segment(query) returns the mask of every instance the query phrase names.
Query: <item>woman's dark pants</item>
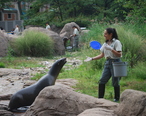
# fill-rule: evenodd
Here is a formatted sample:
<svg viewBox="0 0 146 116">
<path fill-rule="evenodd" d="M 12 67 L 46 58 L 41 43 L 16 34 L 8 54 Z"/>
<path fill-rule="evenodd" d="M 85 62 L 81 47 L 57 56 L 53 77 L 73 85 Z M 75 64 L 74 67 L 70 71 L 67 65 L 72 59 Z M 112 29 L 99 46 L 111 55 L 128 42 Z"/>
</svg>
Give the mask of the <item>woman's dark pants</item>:
<svg viewBox="0 0 146 116">
<path fill-rule="evenodd" d="M 120 77 L 114 77 L 113 70 L 112 62 L 119 62 L 122 60 L 118 59 L 107 59 L 104 66 L 104 71 L 103 69 L 102 75 L 99 81 L 98 94 L 98 98 L 104 98 L 105 89 L 105 85 L 112 76 L 112 84 L 114 88 L 114 93 L 115 97 L 114 95 L 114 101 L 118 101 L 120 97 L 120 84 L 119 86 Z"/>
</svg>

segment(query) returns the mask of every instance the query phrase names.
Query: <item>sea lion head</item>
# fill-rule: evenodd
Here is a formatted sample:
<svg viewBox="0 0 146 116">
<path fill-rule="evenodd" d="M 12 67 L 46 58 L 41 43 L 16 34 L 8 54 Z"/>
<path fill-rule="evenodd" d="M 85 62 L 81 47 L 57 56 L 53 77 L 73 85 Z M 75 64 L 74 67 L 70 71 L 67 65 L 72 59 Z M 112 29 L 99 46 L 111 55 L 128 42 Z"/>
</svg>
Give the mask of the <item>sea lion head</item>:
<svg viewBox="0 0 146 116">
<path fill-rule="evenodd" d="M 62 59 L 57 60 L 52 66 L 49 72 L 49 74 L 56 76 L 58 76 L 59 73 L 62 68 L 67 61 L 66 62 L 66 58 L 62 58 Z"/>
</svg>

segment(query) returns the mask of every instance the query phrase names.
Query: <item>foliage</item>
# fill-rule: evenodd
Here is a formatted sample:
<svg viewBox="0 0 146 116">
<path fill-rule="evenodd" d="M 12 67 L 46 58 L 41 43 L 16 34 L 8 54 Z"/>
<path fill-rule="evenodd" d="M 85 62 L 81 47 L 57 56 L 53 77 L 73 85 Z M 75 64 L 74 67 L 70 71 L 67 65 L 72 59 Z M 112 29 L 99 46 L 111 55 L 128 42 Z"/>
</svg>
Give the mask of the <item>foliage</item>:
<svg viewBox="0 0 146 116">
<path fill-rule="evenodd" d="M 37 31 L 26 31 L 23 36 L 20 37 L 16 39 L 15 40 L 11 45 L 11 46 L 14 51 L 14 53 L 21 56 L 25 55 L 26 56 L 34 56 L 38 57 L 45 56 L 52 56 L 53 52 L 53 44 L 54 46 L 52 39 L 45 34 Z"/>
<path fill-rule="evenodd" d="M 133 67 L 137 62 L 137 61 L 141 61 L 139 60 L 143 61 L 145 54 L 146 56 L 145 51 L 142 50 L 145 49 L 146 49 L 146 48 L 143 48 L 144 41 L 143 40 L 141 36 L 137 35 L 137 34 L 132 32 L 130 29 L 126 28 L 128 26 L 122 25 L 118 25 L 120 26 L 116 26 L 117 29 L 119 33 L 119 37 L 122 43 L 123 47 L 123 57 L 124 55 L 123 60 L 124 60 L 129 62 L 129 66 Z"/>
<path fill-rule="evenodd" d="M 5 64 L 2 62 L 0 62 L 0 68 L 5 68 Z"/>
<path fill-rule="evenodd" d="M 91 25 L 91 21 L 86 17 L 84 16 L 80 16 L 75 18 L 70 18 L 61 22 L 64 26 L 66 23 L 74 22 L 76 23 L 81 27 L 89 27 Z"/>
<path fill-rule="evenodd" d="M 113 23 L 114 20 L 124 20 L 125 17 L 128 11 L 126 10 L 128 9 L 124 9 L 123 6 L 115 2 L 115 0 L 102 0 L 104 1 L 96 0 L 98 1 L 92 0 L 85 0 L 87 1 L 82 0 L 78 1 L 72 0 L 43 0 L 45 1 L 39 0 L 35 0 L 37 1 L 33 2 L 31 7 L 23 17 L 25 19 L 24 24 L 25 25 L 35 25 L 44 26 L 45 23 L 48 22 L 50 23 L 60 25 L 56 22 L 68 22 L 66 21 L 72 19 L 75 21 L 80 25 L 78 26 L 89 26 L 90 24 L 89 19 L 95 22 L 96 21 L 100 22 L 101 21 L 106 21 L 112 23 Z M 50 4 L 50 8 L 43 12 L 39 12 L 39 8 L 44 8 L 42 7 L 46 4 Z M 87 16 L 89 20 L 87 20 L 84 20 L 85 16 L 86 18 Z M 83 16 L 84 18 L 82 18 L 80 17 Z M 28 18 L 26 19 L 26 16 Z"/>
<path fill-rule="evenodd" d="M 85 0 L 80 0 L 78 1 L 72 0 L 28 0 L 23 0 L 23 2 L 26 2 L 31 3 L 30 9 L 21 17 L 25 20 L 24 22 L 24 26 L 27 25 L 34 25 L 43 26 L 47 22 L 54 24 L 54 22 L 61 22 L 67 20 L 71 18 L 75 19 L 78 17 L 83 16 L 87 17 L 91 20 L 97 21 L 100 22 L 105 22 L 113 23 L 126 20 L 134 24 L 134 23 L 138 23 L 145 22 L 146 18 L 145 19 L 146 15 L 144 12 L 146 12 L 146 1 L 144 0 L 135 1 L 131 0 Z M 22 0 L 17 0 L 17 4 L 19 9 L 20 14 L 23 14 L 22 11 L 21 7 L 20 7 Z M 2 1 L 2 0 L 0 2 L 1 6 L 0 7 L 3 8 L 6 4 L 4 3 L 8 3 L 11 1 L 9 0 Z M 50 8 L 43 12 L 40 12 L 40 8 L 45 8 L 46 4 L 47 5 L 50 4 Z M 86 23 L 87 25 L 86 21 L 84 24 Z"/>
<path fill-rule="evenodd" d="M 123 7 L 130 9 L 129 13 L 126 18 L 127 20 L 128 21 L 134 24 L 135 23 L 140 23 L 143 22 L 141 23 L 145 22 L 146 18 L 146 14 L 143 12 L 146 12 L 146 6 L 145 8 L 146 4 L 146 1 L 144 0 L 119 0 L 117 1 L 123 4 Z"/>
<path fill-rule="evenodd" d="M 131 30 L 132 33 L 135 33 L 140 36 L 143 37 L 144 40 L 146 36 L 146 33 L 142 30 L 146 30 L 146 23 L 141 23 L 143 22 L 138 23 L 134 23 L 133 25 L 133 23 L 125 22 L 125 26 L 126 28 Z"/>
<path fill-rule="evenodd" d="M 0 0 L 0 9 L 5 7 L 7 5 L 5 4 L 11 1 L 12 0 Z"/>
<path fill-rule="evenodd" d="M 135 77 L 135 78 L 139 79 L 146 80 L 145 71 L 146 69 L 145 64 L 146 66 L 146 62 L 138 62 L 137 65 L 134 66 L 130 71 L 130 75 L 134 75 Z M 133 78 L 132 76 L 131 78 Z"/>
</svg>

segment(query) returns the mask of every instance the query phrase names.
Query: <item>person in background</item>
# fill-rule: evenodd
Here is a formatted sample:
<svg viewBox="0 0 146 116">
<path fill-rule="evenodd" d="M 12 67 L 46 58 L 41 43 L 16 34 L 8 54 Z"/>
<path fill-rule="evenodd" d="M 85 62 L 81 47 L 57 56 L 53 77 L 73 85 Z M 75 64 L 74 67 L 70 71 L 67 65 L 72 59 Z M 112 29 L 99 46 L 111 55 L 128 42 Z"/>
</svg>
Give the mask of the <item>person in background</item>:
<svg viewBox="0 0 146 116">
<path fill-rule="evenodd" d="M 14 35 L 19 35 L 20 33 L 19 27 L 20 26 L 16 25 L 14 31 L 13 30 Z"/>
<path fill-rule="evenodd" d="M 14 34 L 14 32 L 15 28 L 12 29 L 10 34 Z"/>
<path fill-rule="evenodd" d="M 0 27 L 0 30 L 4 30 L 3 27 Z"/>
<path fill-rule="evenodd" d="M 71 35 L 71 37 L 75 37 L 73 39 L 73 50 L 74 50 L 78 49 L 79 39 L 79 28 L 78 30 L 77 26 L 73 26 L 72 29 L 73 27 L 73 35 Z"/>
<path fill-rule="evenodd" d="M 46 23 L 46 28 L 47 30 L 51 30 L 51 28 L 49 24 L 50 23 Z"/>
<path fill-rule="evenodd" d="M 120 59 L 122 56 L 122 47 L 121 43 L 118 39 L 118 36 L 115 28 L 107 28 L 106 30 L 105 28 L 104 34 L 105 42 L 100 49 L 101 52 L 102 53 L 96 56 L 91 58 L 92 57 L 88 57 L 85 61 L 85 62 L 93 60 L 97 60 L 102 58 L 105 57 L 106 61 L 105 60 L 104 68 L 102 74 L 102 75 L 99 81 L 98 94 L 98 98 L 104 98 L 105 89 L 105 85 L 112 76 L 112 84 L 114 88 L 114 100 L 115 102 L 119 101 L 120 95 L 120 87 L 119 82 L 121 77 L 114 77 L 113 73 L 113 69 L 112 62 L 119 62 L 122 60 Z"/>
</svg>

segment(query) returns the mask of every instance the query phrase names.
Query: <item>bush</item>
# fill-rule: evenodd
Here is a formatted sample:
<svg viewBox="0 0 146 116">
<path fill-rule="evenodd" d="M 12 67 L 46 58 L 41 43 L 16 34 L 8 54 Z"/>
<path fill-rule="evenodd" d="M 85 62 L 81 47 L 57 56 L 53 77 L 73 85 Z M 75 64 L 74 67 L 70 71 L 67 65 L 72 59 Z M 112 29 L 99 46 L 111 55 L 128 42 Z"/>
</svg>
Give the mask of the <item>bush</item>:
<svg viewBox="0 0 146 116">
<path fill-rule="evenodd" d="M 139 79 L 146 80 L 146 71 L 145 73 L 146 69 L 146 66 L 145 68 L 146 63 L 144 62 L 138 62 L 137 65 L 134 66 L 133 69 L 130 70 L 130 73 L 131 77 L 130 78 L 135 78 Z M 134 77 L 133 76 L 134 74 Z"/>
<path fill-rule="evenodd" d="M 36 57 L 47 56 L 52 56 L 53 52 L 53 43 L 52 39 L 45 34 L 41 32 L 32 31 L 28 31 L 24 33 L 24 35 L 16 39 L 15 40 L 11 45 L 11 46 L 14 51 L 14 53 L 20 56 L 32 56 Z"/>
<path fill-rule="evenodd" d="M 5 64 L 1 62 L 0 63 L 0 68 L 5 68 Z"/>
</svg>

